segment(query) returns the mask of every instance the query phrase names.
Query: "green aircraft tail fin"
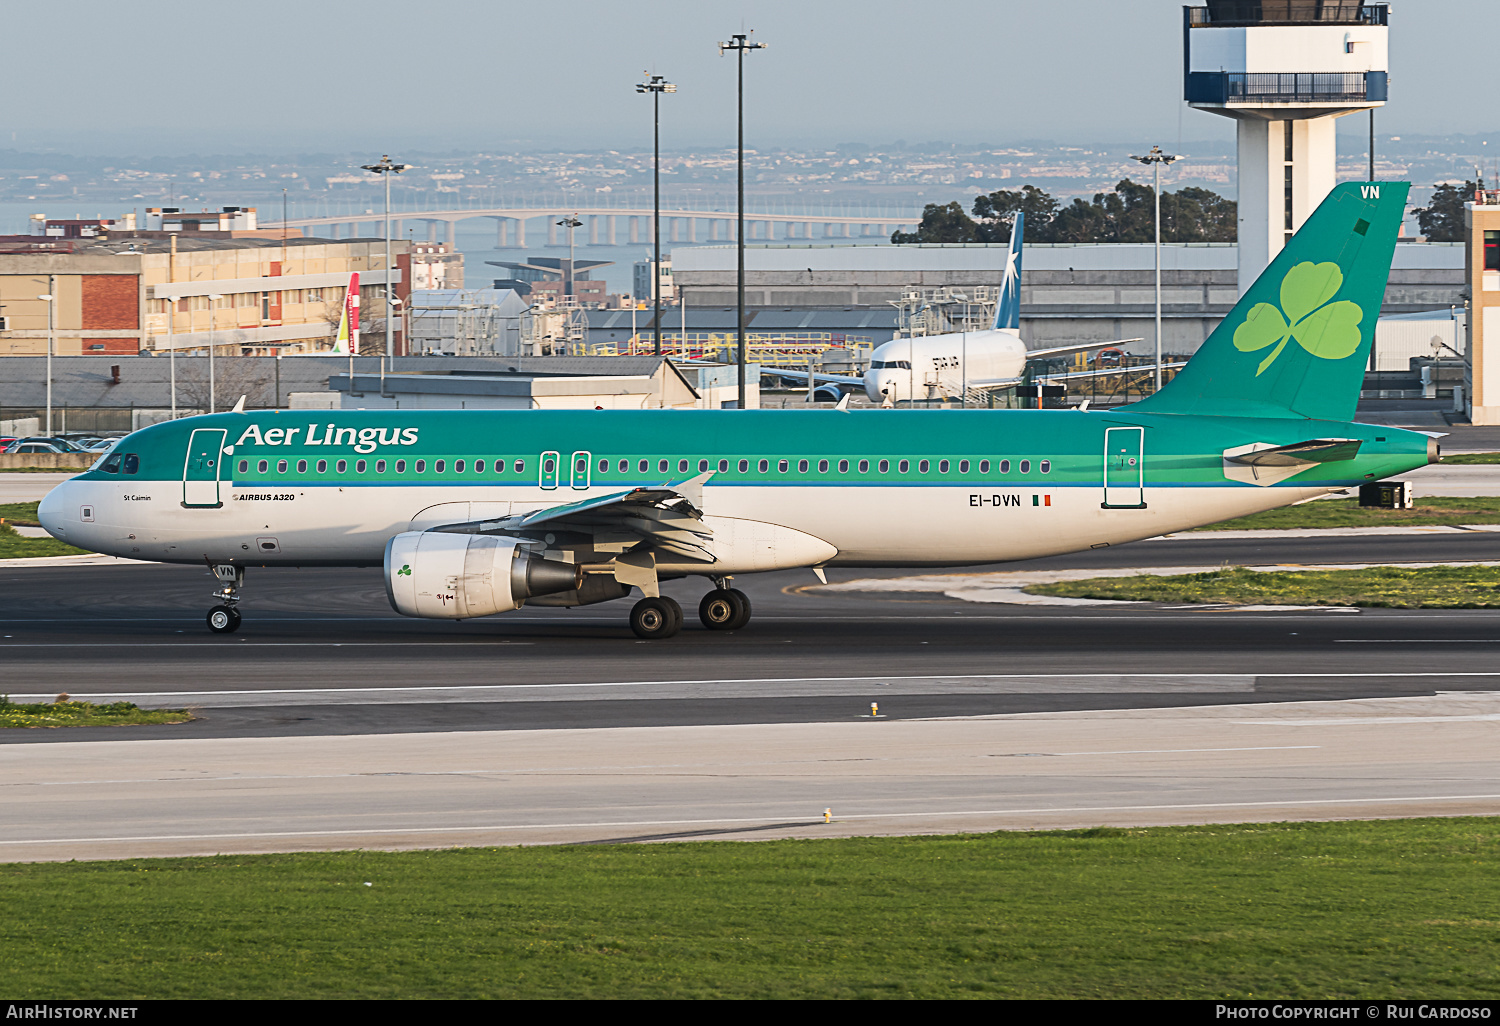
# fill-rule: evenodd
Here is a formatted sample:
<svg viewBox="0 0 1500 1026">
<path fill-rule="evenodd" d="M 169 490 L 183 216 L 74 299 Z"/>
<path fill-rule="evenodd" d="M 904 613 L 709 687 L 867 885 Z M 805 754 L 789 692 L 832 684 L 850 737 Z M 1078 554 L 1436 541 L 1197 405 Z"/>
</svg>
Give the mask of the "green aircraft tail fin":
<svg viewBox="0 0 1500 1026">
<path fill-rule="evenodd" d="M 1173 380 L 1133 408 L 1154 413 L 1296 418 L 1347 421 L 1353 418 L 1404 212 L 1409 183 L 1342 183 L 1329 194 Z"/>
</svg>

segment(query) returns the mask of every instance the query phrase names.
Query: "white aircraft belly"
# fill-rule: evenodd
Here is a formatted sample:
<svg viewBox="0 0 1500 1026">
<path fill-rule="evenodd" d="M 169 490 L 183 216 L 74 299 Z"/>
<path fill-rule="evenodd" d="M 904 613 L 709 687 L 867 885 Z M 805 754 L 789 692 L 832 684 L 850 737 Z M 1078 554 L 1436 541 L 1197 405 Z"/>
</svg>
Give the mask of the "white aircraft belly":
<svg viewBox="0 0 1500 1026">
<path fill-rule="evenodd" d="M 705 504 L 748 520 L 771 520 L 826 541 L 838 550 L 830 565 L 961 565 L 1028 559 L 1080 550 L 1095 545 L 1115 545 L 1244 515 L 1327 493 L 1328 488 L 1256 489 L 1230 487 L 1146 488 L 1146 509 L 1104 509 L 1102 486 L 1060 486 L 1038 481 L 1000 487 L 989 484 L 951 487 L 829 488 L 727 488 L 705 493 Z"/>
</svg>

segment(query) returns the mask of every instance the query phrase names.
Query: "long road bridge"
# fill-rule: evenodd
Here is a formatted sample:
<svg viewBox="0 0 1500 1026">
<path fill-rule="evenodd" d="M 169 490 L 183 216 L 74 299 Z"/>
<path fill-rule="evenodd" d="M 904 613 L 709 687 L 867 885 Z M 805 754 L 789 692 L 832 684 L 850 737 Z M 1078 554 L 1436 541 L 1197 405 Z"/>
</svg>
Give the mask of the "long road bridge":
<svg viewBox="0 0 1500 1026">
<path fill-rule="evenodd" d="M 425 222 L 427 240 L 437 242 L 441 229 L 449 246 L 454 245 L 457 222 L 484 217 L 496 221 L 496 248 L 527 248 L 527 222 L 545 218 L 548 246 L 566 245 L 566 238 L 555 222 L 571 214 L 583 220 L 589 246 L 652 245 L 652 208 L 588 207 L 549 207 L 468 209 L 392 212 L 392 236 L 405 239 L 407 222 Z M 746 241 L 765 241 L 870 238 L 887 238 L 895 230 L 913 230 L 921 214 L 904 217 L 746 212 Z M 668 208 L 661 209 L 663 242 L 735 242 L 736 215 L 733 211 Z M 312 234 L 334 238 L 381 237 L 384 215 L 364 214 L 286 219 L 285 226 L 315 230 Z M 261 222 L 261 228 L 280 228 L 283 222 Z"/>
</svg>

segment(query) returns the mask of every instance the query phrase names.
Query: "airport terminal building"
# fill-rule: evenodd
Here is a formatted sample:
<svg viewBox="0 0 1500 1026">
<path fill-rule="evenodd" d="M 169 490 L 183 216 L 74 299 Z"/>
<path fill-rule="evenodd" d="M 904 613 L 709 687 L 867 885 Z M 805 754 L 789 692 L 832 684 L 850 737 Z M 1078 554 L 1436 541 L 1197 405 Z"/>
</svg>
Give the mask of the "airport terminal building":
<svg viewBox="0 0 1500 1026">
<path fill-rule="evenodd" d="M 801 330 L 840 331 L 886 341 L 895 327 L 895 304 L 907 288 L 997 286 L 1002 276 L 1008 248 L 1005 244 L 940 244 L 860 246 L 800 244 L 746 246 L 746 298 L 756 326 L 786 320 L 809 321 Z M 1024 257 L 1021 330 L 1028 345 L 1039 348 L 1086 341 L 1141 337 L 1148 341 L 1135 347 L 1145 356 L 1154 336 L 1154 258 L 1151 244 L 1027 244 Z M 1238 247 L 1229 243 L 1163 243 L 1163 349 L 1170 354 L 1191 354 L 1238 300 Z M 1462 243 L 1398 243 L 1381 314 L 1404 314 L 1464 307 L 1466 249 Z M 687 310 L 690 331 L 707 319 L 732 329 L 736 299 L 736 248 L 729 245 L 675 249 L 674 276 Z M 664 328 L 676 328 L 680 311 L 664 312 Z"/>
</svg>

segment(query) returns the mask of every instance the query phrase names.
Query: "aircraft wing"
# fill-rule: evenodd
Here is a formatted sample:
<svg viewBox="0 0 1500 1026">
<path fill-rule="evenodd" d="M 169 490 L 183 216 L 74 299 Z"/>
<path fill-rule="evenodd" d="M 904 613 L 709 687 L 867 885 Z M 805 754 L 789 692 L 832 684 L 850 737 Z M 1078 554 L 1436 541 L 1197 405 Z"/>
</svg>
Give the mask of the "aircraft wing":
<svg viewBox="0 0 1500 1026">
<path fill-rule="evenodd" d="M 860 387 L 864 388 L 864 378 L 818 373 L 813 373 L 814 383 L 830 383 Z M 781 368 L 762 365 L 760 373 L 764 376 L 777 376 L 806 383 L 809 375 L 807 371 L 786 370 Z"/>
<path fill-rule="evenodd" d="M 970 388 L 985 390 L 1010 387 L 1021 383 L 1022 379 L 1017 377 L 994 379 L 972 379 L 965 382 Z"/>
<path fill-rule="evenodd" d="M 1144 364 L 1082 372 L 1072 372 L 1044 375 L 1039 376 L 1039 380 L 1051 382 L 1099 377 L 1124 373 L 1150 372 L 1156 369 L 1156 364 Z M 1186 366 L 1186 361 L 1161 364 L 1161 370 L 1168 370 L 1179 369 Z"/>
<path fill-rule="evenodd" d="M 712 530 L 702 522 L 702 485 L 714 472 L 709 472 L 679 484 L 637 488 L 496 519 L 439 526 L 430 530 L 446 533 L 501 534 L 547 544 L 583 544 L 597 551 L 617 550 L 622 553 L 644 543 L 655 549 L 693 561 L 711 563 L 718 561 L 711 548 Z"/>
<path fill-rule="evenodd" d="M 1051 358 L 1084 351 L 1120 346 L 1131 343 L 1144 341 L 1143 337 L 1121 340 L 1075 344 L 1066 346 L 1032 350 L 1028 350 L 1026 354 L 1027 360 Z"/>
</svg>

